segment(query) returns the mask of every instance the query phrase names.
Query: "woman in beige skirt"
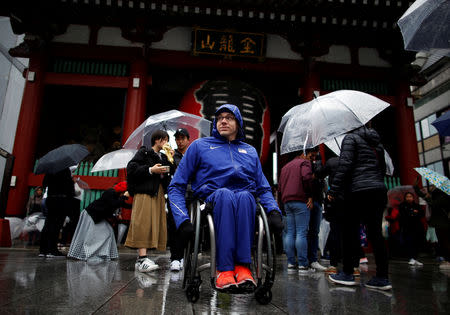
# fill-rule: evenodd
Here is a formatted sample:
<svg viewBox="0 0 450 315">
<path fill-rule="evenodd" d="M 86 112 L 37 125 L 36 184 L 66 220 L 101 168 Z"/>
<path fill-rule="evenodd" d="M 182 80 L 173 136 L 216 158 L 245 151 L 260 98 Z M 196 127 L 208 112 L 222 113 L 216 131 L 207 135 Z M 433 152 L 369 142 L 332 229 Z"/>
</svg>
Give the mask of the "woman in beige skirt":
<svg viewBox="0 0 450 315">
<path fill-rule="evenodd" d="M 131 195 L 134 196 L 133 200 L 131 220 L 125 246 L 138 249 L 139 256 L 135 265 L 136 270 L 142 272 L 148 272 L 157 269 L 159 266 L 147 256 L 147 249 L 152 249 L 165 250 L 167 239 L 167 232 L 164 194 L 170 181 L 170 174 L 173 167 L 165 155 L 160 153 L 164 145 L 168 142 L 169 136 L 165 131 L 157 130 L 151 136 L 151 148 L 149 151 L 145 145 L 141 147 L 131 161 L 127 164 L 127 174 L 128 190 Z"/>
</svg>

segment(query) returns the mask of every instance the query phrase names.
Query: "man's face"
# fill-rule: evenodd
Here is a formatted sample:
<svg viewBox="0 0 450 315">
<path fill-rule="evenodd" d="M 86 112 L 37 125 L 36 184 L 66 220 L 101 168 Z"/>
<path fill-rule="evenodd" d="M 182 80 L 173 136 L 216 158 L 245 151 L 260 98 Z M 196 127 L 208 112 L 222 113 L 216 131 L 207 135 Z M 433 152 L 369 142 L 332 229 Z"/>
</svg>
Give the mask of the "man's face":
<svg viewBox="0 0 450 315">
<path fill-rule="evenodd" d="M 177 146 L 178 150 L 182 151 L 186 149 L 189 144 L 189 140 L 186 136 L 182 135 L 178 135 L 175 139 Z"/>
<path fill-rule="evenodd" d="M 306 154 L 305 159 L 311 161 L 312 163 L 315 159 L 315 157 L 316 153 L 311 151 L 307 153 Z"/>
<path fill-rule="evenodd" d="M 163 139 L 159 139 L 155 140 L 155 145 L 157 150 L 154 151 L 158 152 L 163 149 L 163 146 L 168 142 L 168 138 L 161 138 Z"/>
<path fill-rule="evenodd" d="M 216 116 L 217 129 L 220 135 L 226 138 L 230 141 L 235 140 L 238 132 L 238 127 L 237 122 L 234 115 L 232 113 L 228 112 L 223 112 Z"/>
</svg>

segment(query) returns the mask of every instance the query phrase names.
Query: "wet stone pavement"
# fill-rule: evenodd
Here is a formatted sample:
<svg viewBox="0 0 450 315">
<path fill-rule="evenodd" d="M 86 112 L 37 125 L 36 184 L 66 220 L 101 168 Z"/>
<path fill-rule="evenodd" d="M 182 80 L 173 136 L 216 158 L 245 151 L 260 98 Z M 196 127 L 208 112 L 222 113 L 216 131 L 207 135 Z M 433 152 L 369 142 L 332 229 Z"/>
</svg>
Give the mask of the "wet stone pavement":
<svg viewBox="0 0 450 315">
<path fill-rule="evenodd" d="M 324 273 L 314 271 L 302 276 L 296 271 L 287 271 L 285 255 L 278 256 L 278 269 L 275 283 L 272 290 L 273 300 L 267 305 L 259 305 L 253 295 L 230 295 L 216 292 L 210 288 L 207 270 L 202 273 L 203 282 L 198 302 L 194 304 L 188 302 L 182 288 L 182 274 L 169 271 L 169 253 L 152 253 L 152 258 L 161 266 L 160 270 L 147 274 L 142 274 L 134 271 L 135 252 L 125 249 L 120 250 L 120 260 L 97 263 L 88 263 L 60 258 L 39 258 L 37 249 L 16 249 L 0 248 L 0 314 L 217 314 L 385 314 L 450 314 L 450 307 L 448 290 L 450 286 L 450 272 L 446 273 L 440 271 L 436 262 L 430 259 L 421 259 L 426 264 L 421 268 L 410 267 L 405 261 L 390 261 L 390 275 L 393 286 L 393 291 L 382 292 L 365 288 L 362 284 L 355 287 L 341 287 L 330 283 Z M 361 283 L 367 281 L 374 272 L 373 256 L 369 256 L 369 264 L 362 269 Z"/>
</svg>

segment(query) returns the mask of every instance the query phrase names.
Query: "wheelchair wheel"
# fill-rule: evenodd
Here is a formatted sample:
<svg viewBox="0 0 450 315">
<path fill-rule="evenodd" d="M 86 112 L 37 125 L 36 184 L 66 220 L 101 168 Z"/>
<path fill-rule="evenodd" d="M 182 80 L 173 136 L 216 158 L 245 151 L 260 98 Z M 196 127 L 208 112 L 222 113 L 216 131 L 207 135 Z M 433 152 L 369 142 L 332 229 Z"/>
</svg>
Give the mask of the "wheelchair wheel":
<svg viewBox="0 0 450 315">
<path fill-rule="evenodd" d="M 195 303 L 199 297 L 199 288 L 202 281 L 199 273 L 197 270 L 199 248 L 200 232 L 200 209 L 192 204 L 190 213 L 191 215 L 191 221 L 195 229 L 194 239 L 189 241 L 186 248 L 184 258 L 184 274 L 182 288 L 186 290 L 186 296 L 189 302 Z"/>
<path fill-rule="evenodd" d="M 200 293 L 199 287 L 193 284 L 190 285 L 189 284 L 186 290 L 186 294 L 188 301 L 192 303 L 196 303 L 198 301 Z"/>
<path fill-rule="evenodd" d="M 261 305 L 266 305 L 271 302 L 272 298 L 272 291 L 269 289 L 263 286 L 260 287 L 255 290 L 255 297 L 258 303 L 263 304 Z"/>
<path fill-rule="evenodd" d="M 273 234 L 270 232 L 266 215 L 264 210 L 260 204 L 258 204 L 257 217 L 257 223 L 256 246 L 254 250 L 254 266 L 256 273 L 257 287 L 255 291 L 255 297 L 259 304 L 267 304 L 271 301 L 272 297 L 271 289 L 275 279 L 276 255 L 275 242 Z"/>
</svg>

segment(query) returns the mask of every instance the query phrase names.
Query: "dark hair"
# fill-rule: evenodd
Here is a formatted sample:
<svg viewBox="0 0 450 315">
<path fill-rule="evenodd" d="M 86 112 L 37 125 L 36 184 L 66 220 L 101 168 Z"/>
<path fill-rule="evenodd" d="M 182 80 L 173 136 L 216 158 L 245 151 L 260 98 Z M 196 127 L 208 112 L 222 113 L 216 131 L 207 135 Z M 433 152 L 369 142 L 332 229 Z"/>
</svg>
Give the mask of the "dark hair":
<svg viewBox="0 0 450 315">
<path fill-rule="evenodd" d="M 158 140 L 159 140 L 167 138 L 169 141 L 169 136 L 167 132 L 163 130 L 158 130 L 154 132 L 153 132 L 151 136 L 151 146 L 154 146 L 157 139 Z"/>
<path fill-rule="evenodd" d="M 415 200 L 415 195 L 411 192 L 406 192 L 404 195 L 404 200 L 406 200 L 407 195 L 411 195 Z"/>
</svg>

